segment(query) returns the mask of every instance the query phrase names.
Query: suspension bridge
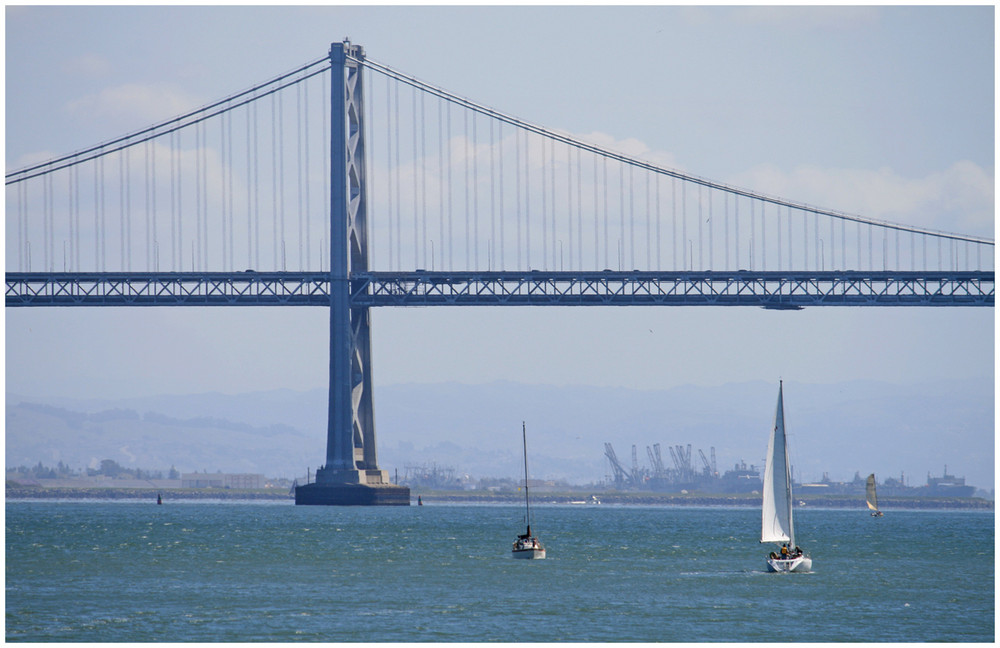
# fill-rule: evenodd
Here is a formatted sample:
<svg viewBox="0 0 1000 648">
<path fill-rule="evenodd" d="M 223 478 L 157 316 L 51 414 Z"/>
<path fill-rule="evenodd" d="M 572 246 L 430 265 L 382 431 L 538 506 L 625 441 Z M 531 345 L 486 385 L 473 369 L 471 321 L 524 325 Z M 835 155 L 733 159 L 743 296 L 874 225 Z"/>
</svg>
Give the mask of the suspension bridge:
<svg viewBox="0 0 1000 648">
<path fill-rule="evenodd" d="M 6 306 L 11 307 L 96 306 L 321 306 L 331 309 L 330 393 L 326 464 L 316 472 L 316 482 L 297 489 L 298 504 L 409 504 L 408 489 L 392 485 L 377 461 L 372 398 L 370 308 L 379 306 L 622 305 L 753 306 L 782 310 L 818 306 L 994 306 L 994 240 L 894 223 L 817 207 L 701 178 L 614 151 L 571 134 L 533 124 L 442 89 L 366 57 L 363 48 L 347 41 L 332 44 L 329 55 L 201 108 L 74 153 L 26 166 L 6 174 Z"/>
</svg>

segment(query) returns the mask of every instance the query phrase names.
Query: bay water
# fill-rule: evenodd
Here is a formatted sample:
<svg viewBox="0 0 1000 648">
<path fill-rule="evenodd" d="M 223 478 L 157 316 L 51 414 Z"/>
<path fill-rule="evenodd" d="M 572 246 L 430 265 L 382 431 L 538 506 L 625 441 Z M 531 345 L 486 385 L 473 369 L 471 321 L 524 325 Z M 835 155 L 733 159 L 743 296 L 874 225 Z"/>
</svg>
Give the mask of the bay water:
<svg viewBox="0 0 1000 648">
<path fill-rule="evenodd" d="M 993 641 L 995 637 L 994 512 L 889 510 L 878 520 L 862 510 L 796 509 L 796 541 L 814 560 L 811 574 L 766 573 L 765 557 L 775 546 L 759 544 L 759 509 L 541 504 L 532 507 L 532 529 L 548 549 L 546 561 L 513 560 L 509 546 L 524 526 L 524 509 L 513 505 L 434 505 L 403 507 L 298 507 L 286 502 L 116 502 L 8 501 L 6 505 L 6 640 L 13 642 L 625 642 L 847 642 Z"/>
</svg>

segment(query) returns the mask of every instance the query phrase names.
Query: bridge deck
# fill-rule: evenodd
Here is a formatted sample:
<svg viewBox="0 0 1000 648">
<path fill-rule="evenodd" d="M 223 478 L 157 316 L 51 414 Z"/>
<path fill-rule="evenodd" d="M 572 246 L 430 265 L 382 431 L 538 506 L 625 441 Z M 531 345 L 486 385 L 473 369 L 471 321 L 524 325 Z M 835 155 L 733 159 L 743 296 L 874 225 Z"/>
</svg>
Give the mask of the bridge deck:
<svg viewBox="0 0 1000 648">
<path fill-rule="evenodd" d="M 651 272 L 629 271 L 578 272 L 437 272 L 420 270 L 412 272 L 368 272 L 351 277 L 351 307 L 409 306 L 592 305 L 706 305 L 755 306 L 779 309 L 795 309 L 807 306 L 994 306 L 994 271 L 911 272 L 899 271 L 753 272 Z M 247 272 L 224 273 L 6 273 L 6 306 L 12 307 L 65 306 L 329 306 L 330 274 L 315 272 Z"/>
</svg>

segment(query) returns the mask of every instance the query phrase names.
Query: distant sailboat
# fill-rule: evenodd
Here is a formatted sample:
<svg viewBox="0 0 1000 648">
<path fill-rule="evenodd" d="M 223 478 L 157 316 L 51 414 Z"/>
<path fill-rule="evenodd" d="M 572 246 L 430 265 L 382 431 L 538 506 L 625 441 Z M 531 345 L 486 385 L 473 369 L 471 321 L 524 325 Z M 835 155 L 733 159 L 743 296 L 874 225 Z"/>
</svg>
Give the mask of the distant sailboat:
<svg viewBox="0 0 1000 648">
<path fill-rule="evenodd" d="M 768 542 L 782 543 L 779 552 L 771 552 L 767 561 L 769 571 L 780 572 L 803 572 L 811 570 L 812 562 L 795 544 L 793 520 L 793 504 L 783 409 L 783 388 L 779 382 L 779 392 L 773 429 L 769 441 L 763 483 L 762 520 L 761 543 Z"/>
<path fill-rule="evenodd" d="M 875 474 L 871 474 L 867 477 L 866 486 L 866 503 L 871 512 L 871 517 L 882 517 L 883 513 L 879 510 L 876 491 Z"/>
<path fill-rule="evenodd" d="M 524 453 L 525 481 L 526 528 L 526 533 L 518 535 L 513 544 L 512 551 L 512 557 L 522 559 L 542 559 L 546 558 L 546 551 L 542 544 L 531 534 L 530 521 L 530 510 L 528 490 L 528 477 L 526 443 L 526 431 L 524 422 L 522 422 L 522 430 Z"/>
</svg>

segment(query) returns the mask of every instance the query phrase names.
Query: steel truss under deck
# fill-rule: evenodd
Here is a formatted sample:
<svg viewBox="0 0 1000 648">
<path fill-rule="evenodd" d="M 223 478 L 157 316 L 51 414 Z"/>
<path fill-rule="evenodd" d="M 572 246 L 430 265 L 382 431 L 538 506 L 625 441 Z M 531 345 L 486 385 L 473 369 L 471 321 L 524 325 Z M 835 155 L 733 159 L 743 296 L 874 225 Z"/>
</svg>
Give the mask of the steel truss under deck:
<svg viewBox="0 0 1000 648">
<path fill-rule="evenodd" d="M 350 277 L 350 308 L 389 306 L 610 305 L 626 306 L 653 305 L 695 306 L 700 305 L 758 306 L 777 309 L 794 309 L 810 306 L 994 306 L 994 272 L 961 271 L 923 272 L 899 271 L 739 272 L 439 272 L 417 271 L 413 272 L 359 272 Z M 279 305 L 330 306 L 331 274 L 316 272 L 241 272 L 233 273 L 6 273 L 6 306 L 270 306 Z"/>
</svg>

